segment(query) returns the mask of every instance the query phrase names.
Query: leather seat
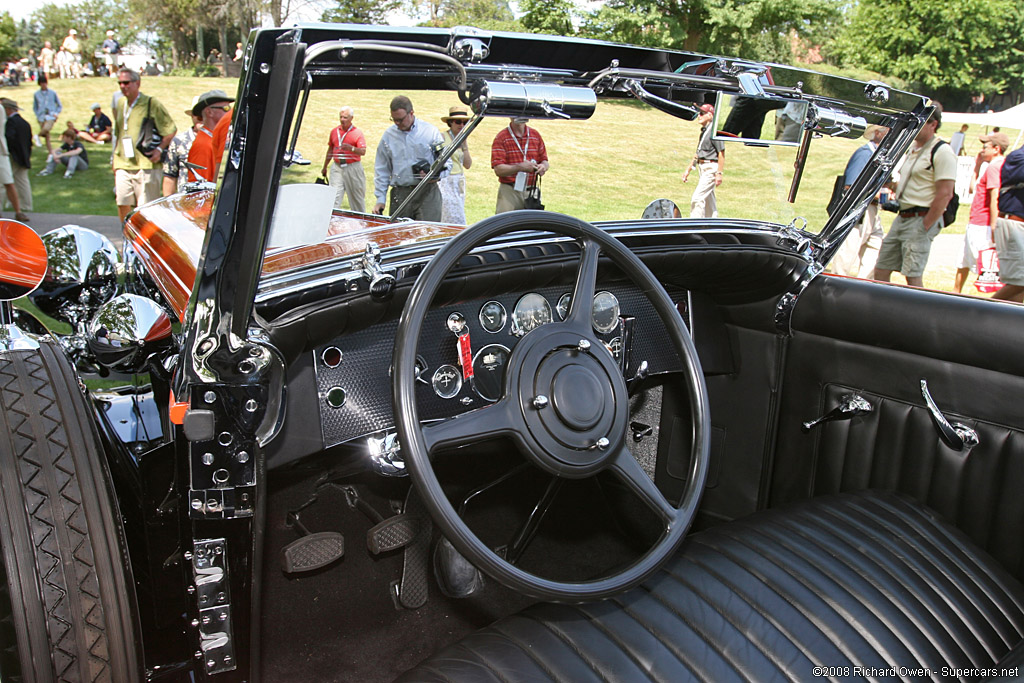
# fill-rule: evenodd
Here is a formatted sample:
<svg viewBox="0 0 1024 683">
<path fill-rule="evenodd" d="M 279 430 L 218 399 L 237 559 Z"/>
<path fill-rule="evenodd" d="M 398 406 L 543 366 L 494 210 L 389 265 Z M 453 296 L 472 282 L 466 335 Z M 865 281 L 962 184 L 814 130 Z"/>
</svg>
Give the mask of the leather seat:
<svg viewBox="0 0 1024 683">
<path fill-rule="evenodd" d="M 955 670 L 992 668 L 1024 639 L 1024 588 L 954 527 L 910 499 L 887 491 L 827 496 L 777 510 L 770 510 L 693 535 L 670 564 L 642 586 L 612 600 L 579 606 L 540 604 L 503 619 L 432 656 L 398 680 L 403 681 L 669 681 L 812 680 L 827 677 L 912 678 L 914 669 L 925 668 L 936 678 L 957 678 Z"/>
</svg>

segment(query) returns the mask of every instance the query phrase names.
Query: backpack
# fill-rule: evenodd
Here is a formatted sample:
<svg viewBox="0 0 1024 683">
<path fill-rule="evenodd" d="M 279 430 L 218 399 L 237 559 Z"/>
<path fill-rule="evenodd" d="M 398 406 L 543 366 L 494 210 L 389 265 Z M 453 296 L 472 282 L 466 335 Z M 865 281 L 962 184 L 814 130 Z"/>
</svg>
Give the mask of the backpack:
<svg viewBox="0 0 1024 683">
<path fill-rule="evenodd" d="M 957 212 L 959 207 L 959 196 L 954 192 L 945 209 L 942 215 L 943 226 L 948 227 L 955 221 Z M 933 147 L 930 156 L 930 160 L 929 169 L 933 168 L 934 164 L 934 158 L 937 151 L 943 144 L 949 144 L 945 141 L 940 139 Z"/>
</svg>

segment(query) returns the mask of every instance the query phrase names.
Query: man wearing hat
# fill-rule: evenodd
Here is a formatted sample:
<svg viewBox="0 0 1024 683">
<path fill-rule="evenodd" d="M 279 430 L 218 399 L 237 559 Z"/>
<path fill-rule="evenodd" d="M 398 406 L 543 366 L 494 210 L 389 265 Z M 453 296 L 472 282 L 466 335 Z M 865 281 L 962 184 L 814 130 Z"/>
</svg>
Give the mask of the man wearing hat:
<svg viewBox="0 0 1024 683">
<path fill-rule="evenodd" d="M 465 212 L 466 182 L 464 170 L 470 168 L 472 164 L 467 138 L 453 154 L 450 174 L 439 181 L 439 187 L 442 197 L 442 211 L 441 222 L 462 225 L 467 223 Z M 443 132 L 446 147 L 452 145 L 456 137 L 462 132 L 470 117 L 465 106 L 458 105 L 450 107 L 448 116 L 441 117 L 442 121 L 448 125 L 448 130 Z"/>
<path fill-rule="evenodd" d="M 189 168 L 189 180 L 206 180 L 210 182 L 216 182 L 220 159 L 214 152 L 213 131 L 231 110 L 231 103 L 235 101 L 222 90 L 212 90 L 202 94 L 192 110 L 192 115 L 202 118 L 188 154 L 188 162 L 201 168 Z"/>
<path fill-rule="evenodd" d="M 944 226 L 942 216 L 954 192 L 957 164 L 956 158 L 948 144 L 938 138 L 936 133 L 941 124 L 941 106 L 936 102 L 936 107 L 928 120 L 917 134 L 911 150 L 904 157 L 896 190 L 899 211 L 881 245 L 874 272 L 874 279 L 889 282 L 894 271 L 901 271 L 909 285 L 921 287 L 933 240 Z"/>
<path fill-rule="evenodd" d="M 706 103 L 699 107 L 700 112 L 696 120 L 701 126 L 698 145 L 693 159 L 683 175 L 683 182 L 687 183 L 690 172 L 695 166 L 698 170 L 698 182 L 691 198 L 691 218 L 716 218 L 718 214 L 715 190 L 723 182 L 724 160 L 724 144 L 713 139 L 713 127 L 711 123 L 714 116 L 714 106 Z"/>
<path fill-rule="evenodd" d="M 95 103 L 90 106 L 93 114 L 87 126 L 86 130 L 77 132 L 78 138 L 96 144 L 103 144 L 110 140 L 112 136 L 111 128 L 112 124 L 109 118 L 102 111 L 100 103 Z"/>
<path fill-rule="evenodd" d="M 105 64 L 110 77 L 116 77 L 119 59 L 120 50 L 121 50 L 119 42 L 115 39 L 113 30 L 106 30 L 106 37 L 101 46 L 104 57 Z"/>
<path fill-rule="evenodd" d="M 29 218 L 23 211 L 32 211 L 32 194 L 29 176 L 32 140 L 31 125 L 19 115 L 19 108 L 15 101 L 8 98 L 0 98 L 3 134 L 0 138 L 0 147 L 3 153 L 0 157 L 0 180 L 5 186 L 7 201 L 15 210 L 15 219 L 22 222 L 28 222 Z M 8 172 L 11 176 L 11 180 L 6 180 Z"/>
<path fill-rule="evenodd" d="M 343 198 L 347 193 L 350 211 L 365 213 L 365 172 L 360 159 L 366 154 L 366 142 L 363 132 L 352 124 L 355 110 L 348 106 L 343 106 L 339 113 L 340 125 L 330 131 L 324 163 L 320 175 L 329 177 L 330 186 L 336 188 L 334 208 L 342 209 Z"/>
<path fill-rule="evenodd" d="M 168 111 L 159 101 L 140 92 L 141 78 L 137 71 L 123 67 L 118 72 L 118 84 L 123 97 L 119 100 L 115 114 L 112 164 L 115 176 L 115 195 L 120 218 L 122 223 L 134 206 L 140 206 L 161 197 L 162 183 L 162 160 L 177 129 Z M 144 121 L 147 117 L 153 120 L 159 140 L 139 140 Z"/>
<path fill-rule="evenodd" d="M 977 272 L 977 265 L 980 251 L 994 247 L 993 230 L 999 213 L 993 207 L 998 196 L 1000 187 L 1000 176 L 1006 152 L 1010 144 L 1008 136 L 1002 131 L 978 137 L 984 143 L 980 155 L 983 162 L 988 162 L 985 170 L 979 177 L 970 209 L 965 235 L 961 262 L 955 274 L 954 287 L 955 292 L 961 293 L 969 272 Z"/>
<path fill-rule="evenodd" d="M 201 96 L 196 95 L 193 99 L 191 105 L 183 111 L 191 117 L 192 125 L 183 132 L 179 131 L 174 137 L 168 149 L 163 166 L 162 192 L 164 196 L 170 196 L 182 190 L 184 186 L 189 180 L 189 171 L 186 164 L 191 147 L 202 124 L 202 118 L 192 113 Z"/>
</svg>

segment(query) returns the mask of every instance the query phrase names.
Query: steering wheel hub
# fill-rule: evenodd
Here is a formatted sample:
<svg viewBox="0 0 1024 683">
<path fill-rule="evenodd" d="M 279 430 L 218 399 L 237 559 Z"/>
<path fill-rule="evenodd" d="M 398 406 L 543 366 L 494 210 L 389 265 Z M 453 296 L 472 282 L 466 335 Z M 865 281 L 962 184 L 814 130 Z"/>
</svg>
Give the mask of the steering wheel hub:
<svg viewBox="0 0 1024 683">
<path fill-rule="evenodd" d="M 533 448 L 529 449 L 529 457 L 540 467 L 559 476 L 574 478 L 589 476 L 606 465 L 610 452 L 609 445 L 622 443 L 628 420 L 628 396 L 623 378 L 613 358 L 603 345 L 595 342 L 586 347 L 580 346 L 578 334 L 552 327 L 536 329 L 516 348 L 511 366 L 523 417 Z M 535 401 L 536 396 L 550 397 L 548 403 Z"/>
</svg>

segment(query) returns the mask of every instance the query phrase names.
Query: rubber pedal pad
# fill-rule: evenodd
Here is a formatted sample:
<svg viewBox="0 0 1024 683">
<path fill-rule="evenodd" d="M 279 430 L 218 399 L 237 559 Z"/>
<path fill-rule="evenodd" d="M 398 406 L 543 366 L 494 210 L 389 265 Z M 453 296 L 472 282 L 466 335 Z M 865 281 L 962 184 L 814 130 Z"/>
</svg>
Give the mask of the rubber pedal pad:
<svg viewBox="0 0 1024 683">
<path fill-rule="evenodd" d="M 424 518 L 419 515 L 399 514 L 384 520 L 367 530 L 367 546 L 370 552 L 375 555 L 405 547 L 414 541 L 424 527 Z"/>
<path fill-rule="evenodd" d="M 344 536 L 338 532 L 317 532 L 302 537 L 285 546 L 282 551 L 284 573 L 300 573 L 313 571 L 328 565 L 344 556 Z"/>
</svg>

